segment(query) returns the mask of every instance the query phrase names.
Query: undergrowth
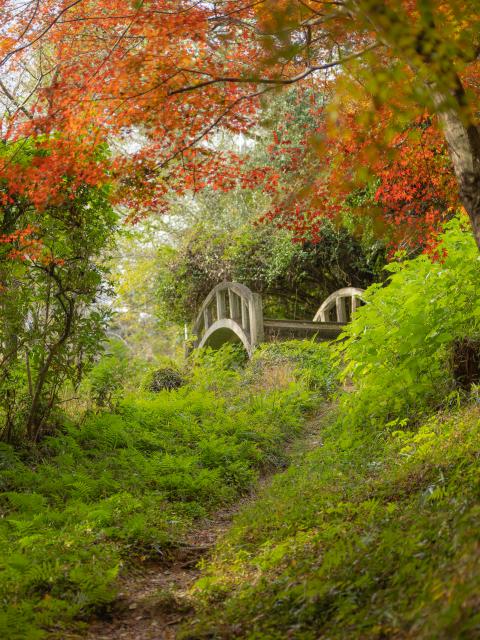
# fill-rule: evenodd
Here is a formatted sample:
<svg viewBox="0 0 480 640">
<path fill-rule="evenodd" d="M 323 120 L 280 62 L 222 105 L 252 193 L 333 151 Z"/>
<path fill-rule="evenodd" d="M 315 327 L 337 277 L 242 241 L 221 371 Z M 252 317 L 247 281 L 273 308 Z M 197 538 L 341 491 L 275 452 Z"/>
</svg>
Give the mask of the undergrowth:
<svg viewBox="0 0 480 640">
<path fill-rule="evenodd" d="M 359 424 L 376 431 L 388 423 L 419 422 L 432 411 L 445 405 L 446 400 L 456 404 L 459 390 L 453 373 L 455 344 L 467 337 L 478 341 L 480 334 L 480 256 L 466 219 L 454 218 L 447 225 L 438 248 L 439 258 L 433 260 L 425 254 L 412 260 L 393 263 L 386 268 L 391 273 L 387 286 L 374 285 L 368 289 L 365 295 L 366 304 L 359 309 L 353 320 L 347 327 L 339 349 L 345 364 L 342 376 L 351 378 L 356 390 L 354 401 L 348 394 L 343 400 L 343 420 L 354 427 Z"/>
<path fill-rule="evenodd" d="M 476 406 L 432 418 L 417 430 L 380 434 L 375 438 L 363 431 L 345 431 L 339 420 L 324 428 L 321 447 L 299 460 L 284 473 L 276 476 L 261 498 L 244 510 L 216 551 L 215 557 L 196 587 L 196 598 L 203 606 L 203 622 L 185 630 L 181 638 L 246 638 L 250 640 L 317 639 L 358 639 L 407 638 L 445 640 L 478 638 L 480 633 L 480 575 L 478 561 L 478 532 L 480 528 L 480 478 L 478 458 L 480 449 L 480 411 Z"/>
<path fill-rule="evenodd" d="M 350 390 L 341 394 L 335 414 L 323 427 L 319 447 L 293 464 L 286 472 L 277 475 L 256 502 L 246 507 L 218 547 L 194 591 L 200 621 L 181 635 L 184 640 L 202 638 L 264 640 L 369 639 L 468 640 L 480 637 L 480 583 L 479 550 L 480 510 L 480 414 L 477 385 L 462 389 L 455 377 L 455 345 L 461 341 L 476 345 L 480 331 L 480 259 L 471 233 L 464 231 L 461 219 L 449 222 L 435 261 L 425 256 L 390 266 L 391 278 L 385 286 L 371 287 L 336 351 Z"/>
<path fill-rule="evenodd" d="M 301 431 L 304 412 L 311 407 L 317 392 L 310 391 L 304 379 L 309 373 L 296 362 L 284 380 L 270 383 L 261 364 L 261 356 L 257 356 L 255 368 L 243 366 L 235 349 L 227 348 L 217 353 L 207 352 L 196 356 L 185 387 L 170 391 L 129 393 L 115 404 L 115 411 L 90 413 L 75 422 L 66 423 L 61 431 L 44 439 L 37 447 L 19 452 L 6 445 L 0 445 L 0 596 L 3 607 L 0 617 L 0 638 L 12 640 L 65 637 L 65 631 L 96 612 L 101 613 L 115 597 L 115 578 L 130 558 L 163 559 L 173 547 L 181 545 L 184 532 L 194 520 L 231 501 L 251 487 L 261 470 L 285 465 L 285 444 Z M 317 346 L 325 371 L 329 369 L 328 350 Z"/>
</svg>

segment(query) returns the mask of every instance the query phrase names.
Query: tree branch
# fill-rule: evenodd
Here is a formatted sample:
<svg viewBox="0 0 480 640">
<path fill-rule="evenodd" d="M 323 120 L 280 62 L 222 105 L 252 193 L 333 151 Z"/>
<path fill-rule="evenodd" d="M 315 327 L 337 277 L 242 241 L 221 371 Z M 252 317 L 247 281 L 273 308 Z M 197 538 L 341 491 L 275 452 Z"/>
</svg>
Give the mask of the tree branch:
<svg viewBox="0 0 480 640">
<path fill-rule="evenodd" d="M 24 103 L 19 103 L 13 94 L 9 90 L 2 80 L 0 80 L 0 88 L 5 95 L 12 103 L 17 109 L 21 111 L 31 120 L 33 119 L 33 115 L 25 108 Z"/>
<path fill-rule="evenodd" d="M 230 77 L 230 76 L 215 78 L 191 85 L 170 91 L 167 95 L 171 96 L 181 94 L 221 83 L 255 84 L 276 85 L 274 86 L 290 85 L 299 82 L 315 72 L 325 70 L 342 65 L 352 60 L 360 57 L 364 55 L 368 52 L 382 46 L 380 42 L 376 42 L 362 50 L 331 62 L 320 65 L 311 66 L 295 76 L 288 78 L 262 78 L 252 76 L 250 77 Z"/>
</svg>

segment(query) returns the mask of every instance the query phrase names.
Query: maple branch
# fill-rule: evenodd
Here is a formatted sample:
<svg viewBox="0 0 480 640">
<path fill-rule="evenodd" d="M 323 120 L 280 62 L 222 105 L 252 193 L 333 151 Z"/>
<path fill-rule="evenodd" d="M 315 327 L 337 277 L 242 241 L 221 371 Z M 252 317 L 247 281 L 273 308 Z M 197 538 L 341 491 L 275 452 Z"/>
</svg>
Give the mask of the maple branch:
<svg viewBox="0 0 480 640">
<path fill-rule="evenodd" d="M 225 116 L 229 113 L 240 103 L 245 100 L 253 99 L 273 90 L 275 87 L 268 87 L 254 93 L 241 96 L 234 101 L 206 128 L 199 134 L 187 145 L 179 149 L 156 168 L 162 169 L 179 155 L 182 154 L 189 149 L 193 147 L 211 132 L 214 128 L 218 126 Z"/>
<path fill-rule="evenodd" d="M 152 92 L 157 90 L 169 81 L 180 74 L 185 70 L 178 69 L 166 78 L 161 82 L 140 92 L 126 96 L 121 96 L 121 93 L 119 97 L 114 96 L 104 97 L 98 97 L 92 98 L 87 101 L 91 102 L 108 101 L 113 101 L 117 100 L 122 99 L 122 102 L 115 108 L 115 112 L 124 105 L 128 101 L 137 98 L 141 98 Z M 83 102 L 80 99 L 79 102 Z"/>
<path fill-rule="evenodd" d="M 18 110 L 22 111 L 22 113 L 31 120 L 33 119 L 33 115 L 24 107 L 25 102 L 19 103 L 13 94 L 9 90 L 2 80 L 0 80 L 0 88 L 5 95 Z"/>
<path fill-rule="evenodd" d="M 234 14 L 239 13 L 247 9 L 251 9 L 261 4 L 264 4 L 265 0 L 256 0 L 256 1 L 249 3 L 249 4 L 238 7 L 220 16 L 218 16 L 219 19 L 226 18 Z"/>
<path fill-rule="evenodd" d="M 382 46 L 380 42 L 376 42 L 362 50 L 331 62 L 320 65 L 311 66 L 297 75 L 290 78 L 273 78 L 239 77 L 224 77 L 216 78 L 170 91 L 167 95 L 171 96 L 188 92 L 216 84 L 223 83 L 263 84 L 272 85 L 289 85 L 300 81 L 317 71 L 325 70 L 342 65 L 352 60 L 360 57 L 370 51 Z M 208 75 L 205 71 L 205 75 Z"/>
<path fill-rule="evenodd" d="M 60 19 L 62 15 L 63 15 L 76 5 L 84 1 L 82 0 L 75 0 L 61 10 L 59 12 L 47 26 L 32 40 L 14 49 L 6 54 L 3 59 L 0 60 L 0 66 L 2 66 L 14 55 L 30 47 L 37 42 L 43 38 L 53 27 Z"/>
<path fill-rule="evenodd" d="M 21 40 L 28 32 L 38 12 L 39 8 L 40 0 L 36 0 L 34 9 L 28 21 L 21 34 L 19 35 L 18 40 Z"/>
<path fill-rule="evenodd" d="M 231 18 L 230 16 L 238 11 L 233 11 L 229 13 L 221 15 L 208 17 L 208 21 L 221 23 L 232 24 L 248 29 L 263 37 L 283 35 L 298 31 L 303 27 L 310 26 L 315 26 L 329 22 L 340 17 L 341 13 L 331 13 L 326 15 L 315 11 L 302 2 L 299 3 L 309 9 L 313 15 L 298 23 L 292 26 L 274 31 L 262 31 L 256 28 L 254 24 L 240 18 Z M 344 3 L 326 3 L 340 6 Z M 261 0 L 255 4 L 262 4 L 264 0 Z"/>
<path fill-rule="evenodd" d="M 137 16 L 139 12 L 134 13 L 114 15 L 103 15 L 87 16 L 79 18 L 75 18 L 59 21 L 59 24 L 64 24 L 76 22 L 85 22 L 94 20 L 98 20 L 127 19 Z M 156 15 L 181 15 L 189 12 L 201 5 L 205 0 L 197 0 L 196 2 L 184 9 L 179 9 L 175 11 L 164 11 L 157 9 L 151 9 L 145 10 L 142 14 L 143 16 Z"/>
<path fill-rule="evenodd" d="M 107 55 L 97 67 L 95 71 L 91 74 L 91 78 L 97 75 L 100 70 L 104 67 L 108 60 L 110 59 L 114 52 L 130 30 L 134 24 L 139 15 L 141 9 L 144 3 L 144 0 L 141 0 L 140 4 L 137 11 L 136 11 L 128 25 L 124 28 L 123 32 L 119 35 L 114 44 L 109 50 Z M 87 81 L 84 87 L 88 86 L 88 79 Z"/>
</svg>

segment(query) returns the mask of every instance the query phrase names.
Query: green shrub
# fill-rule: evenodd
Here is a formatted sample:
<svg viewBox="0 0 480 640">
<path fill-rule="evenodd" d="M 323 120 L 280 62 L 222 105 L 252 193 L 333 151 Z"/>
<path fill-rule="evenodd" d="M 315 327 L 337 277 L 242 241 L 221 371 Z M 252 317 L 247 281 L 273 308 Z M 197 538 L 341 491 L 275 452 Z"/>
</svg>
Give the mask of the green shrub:
<svg viewBox="0 0 480 640">
<path fill-rule="evenodd" d="M 218 546 L 196 587 L 196 623 L 183 630 L 178 637 L 191 640 L 200 638 L 264 640 L 312 640 L 322 638 L 357 640 L 391 638 L 414 638 L 421 640 L 477 639 L 480 626 L 478 599 L 480 576 L 478 570 L 478 532 L 480 525 L 478 455 L 480 448 L 480 416 L 478 406 L 431 418 L 416 431 L 399 431 L 376 438 L 360 427 L 356 432 L 338 421 L 324 425 L 320 436 L 322 446 L 300 457 L 237 516 L 233 526 Z"/>
<path fill-rule="evenodd" d="M 115 595 L 115 577 L 125 563 L 137 555 L 161 557 L 178 544 L 193 521 L 251 488 L 261 468 L 284 466 L 286 456 L 284 445 L 302 429 L 304 411 L 312 406 L 312 395 L 301 382 L 267 389 L 256 386 L 247 368 L 228 369 L 226 364 L 239 360 L 234 347 L 219 351 L 197 354 L 189 384 L 174 391 L 116 393 L 116 411 L 99 413 L 65 425 L 62 431 L 21 455 L 10 446 L 0 444 L 0 591 L 4 608 L 0 615 L 0 637 L 10 640 L 50 636 L 65 637 L 66 630 L 95 611 L 102 611 Z M 108 381 L 111 359 L 93 374 L 99 389 Z"/>
<path fill-rule="evenodd" d="M 182 375 L 177 369 L 170 367 L 161 367 L 163 368 L 156 369 L 148 376 L 147 385 L 147 390 L 153 392 L 158 392 L 164 390 L 170 390 L 177 389 L 185 384 L 185 380 Z"/>
<path fill-rule="evenodd" d="M 106 351 L 89 373 L 86 383 L 83 387 L 88 387 L 88 391 L 95 405 L 100 408 L 106 408 L 111 410 L 114 408 L 119 395 L 124 387 L 130 371 L 130 360 L 128 347 L 122 342 L 118 340 L 111 340 L 107 346 Z"/>
<path fill-rule="evenodd" d="M 480 333 L 480 257 L 471 232 L 465 228 L 464 220 L 456 218 L 448 224 L 438 249 L 441 259 L 433 260 L 425 255 L 404 262 L 389 264 L 390 277 L 387 286 L 375 285 L 369 288 L 365 294 L 366 305 L 358 309 L 352 322 L 344 331 L 344 341 L 338 345 L 345 364 L 343 375 L 351 377 L 356 389 L 355 397 L 347 396 L 343 399 L 344 419 L 353 424 L 370 425 L 378 428 L 390 422 L 413 418 L 418 419 L 421 414 L 457 397 L 452 361 L 452 354 L 456 341 L 478 337 Z"/>
</svg>

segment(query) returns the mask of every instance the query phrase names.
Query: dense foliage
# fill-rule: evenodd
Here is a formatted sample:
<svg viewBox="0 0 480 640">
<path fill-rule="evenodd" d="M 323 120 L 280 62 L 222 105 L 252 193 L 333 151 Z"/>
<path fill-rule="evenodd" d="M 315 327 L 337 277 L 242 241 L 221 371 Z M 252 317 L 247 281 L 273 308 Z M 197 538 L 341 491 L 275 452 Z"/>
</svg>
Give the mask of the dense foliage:
<svg viewBox="0 0 480 640">
<path fill-rule="evenodd" d="M 210 185 L 222 188 L 229 182 L 257 183 L 267 169 L 266 192 L 280 186 L 280 202 L 274 213 L 286 214 L 283 224 L 302 235 L 308 227 L 316 237 L 320 220 L 338 216 L 354 188 L 374 189 L 376 207 L 360 208 L 362 218 L 374 218 L 399 236 L 399 242 L 428 243 L 451 209 L 463 203 L 480 247 L 480 133 L 478 125 L 479 20 L 476 4 L 467 0 L 340 0 L 278 0 L 197 2 L 190 0 L 154 0 L 147 2 L 108 0 L 61 0 L 27 1 L 2 0 L 0 4 L 0 52 L 2 117 L 1 137 L 8 141 L 50 135 L 41 142 L 45 153 L 36 165 L 16 170 L 8 158 L 0 164 L 12 195 L 28 196 L 41 206 L 56 197 L 65 173 L 92 187 L 107 168 L 118 181 L 115 198 L 132 206 L 131 218 L 138 218 L 145 211 L 169 211 L 171 193 L 195 193 Z M 217 144 L 222 131 L 255 139 L 263 102 L 280 88 L 297 85 L 311 97 L 311 107 L 300 144 L 285 134 L 285 121 L 272 126 L 272 161 L 285 156 L 279 166 L 242 171 L 248 148 L 242 153 Z M 95 149 L 107 141 L 120 152 L 100 163 L 90 162 Z M 287 171 L 300 180 L 284 181 Z M 298 118 L 293 109 L 286 117 Z"/>
<path fill-rule="evenodd" d="M 468 337 L 475 342 L 480 338 L 480 262 L 475 244 L 462 219 L 456 218 L 449 223 L 438 247 L 438 254 L 433 260 L 423 255 L 412 260 L 390 264 L 386 268 L 390 275 L 387 286 L 373 285 L 365 294 L 366 305 L 362 306 L 345 332 L 346 340 L 339 346 L 345 362 L 344 377 L 350 377 L 356 389 L 354 403 L 347 396 L 343 402 L 348 417 L 353 423 L 378 428 L 391 421 L 419 418 L 424 410 L 439 406 L 450 397 L 454 402 L 460 389 L 454 376 L 456 345 Z"/>
<path fill-rule="evenodd" d="M 124 225 L 117 237 L 117 250 L 110 263 L 113 285 L 113 315 L 108 328 L 109 337 L 123 343 L 130 357 L 130 361 L 137 359 L 153 363 L 165 356 L 174 357 L 183 354 L 183 325 L 180 332 L 174 316 L 160 306 L 158 298 L 158 274 L 162 269 L 164 252 L 167 253 L 171 242 L 163 229 L 163 221 L 151 219 L 135 225 Z"/>
<path fill-rule="evenodd" d="M 117 225 L 117 216 L 110 206 L 108 186 L 78 186 L 74 190 L 70 180 L 65 178 L 56 200 L 40 212 L 27 197 L 10 197 L 4 181 L 0 186 L 0 193 L 3 203 L 0 209 L 0 380 L 0 438 L 9 441 L 25 439 L 36 440 L 42 432 L 54 427 L 63 392 L 74 395 L 86 370 L 99 351 L 108 315 L 103 299 L 108 290 L 107 271 L 100 263 L 113 243 L 113 234 Z M 39 151 L 25 143 L 17 152 L 17 166 L 35 164 Z"/>
<path fill-rule="evenodd" d="M 284 377 L 270 380 L 258 354 L 255 367 L 243 369 L 241 355 L 231 348 L 198 356 L 187 385 L 177 390 L 128 394 L 117 404 L 115 412 L 98 411 L 74 422 L 64 423 L 55 435 L 45 437 L 37 447 L 23 451 L 4 444 L 0 445 L 0 587 L 3 609 L 0 615 L 0 637 L 11 640 L 35 639 L 47 636 L 65 638 L 66 628 L 103 609 L 115 597 L 115 577 L 134 557 L 161 559 L 173 548 L 182 544 L 183 535 L 192 522 L 251 488 L 261 469 L 274 468 L 285 462 L 285 444 L 301 431 L 304 411 L 312 406 L 314 397 L 318 399 L 327 385 L 320 380 L 320 370 L 328 377 L 330 369 L 328 350 L 313 344 L 306 352 L 310 355 L 303 367 L 298 348 L 292 345 L 293 361 L 288 367 L 288 348 L 284 348 Z M 310 384 L 312 374 L 318 382 Z"/>
</svg>

